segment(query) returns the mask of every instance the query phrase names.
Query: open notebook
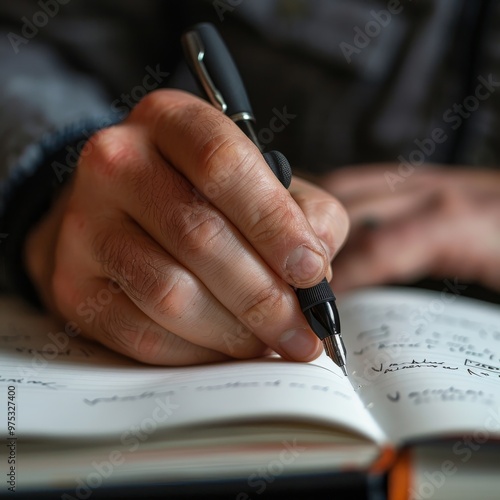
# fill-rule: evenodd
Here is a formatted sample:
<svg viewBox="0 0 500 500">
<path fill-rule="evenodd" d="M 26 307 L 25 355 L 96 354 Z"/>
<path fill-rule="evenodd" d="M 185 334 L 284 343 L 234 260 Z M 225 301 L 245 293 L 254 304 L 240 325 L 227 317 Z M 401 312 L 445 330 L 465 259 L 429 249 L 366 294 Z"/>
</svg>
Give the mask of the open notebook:
<svg viewBox="0 0 500 500">
<path fill-rule="evenodd" d="M 444 293 L 378 288 L 352 293 L 338 300 L 348 357 L 348 379 L 326 356 L 307 364 L 286 362 L 276 357 L 196 367 L 164 368 L 141 365 L 77 336 L 72 339 L 61 331 L 61 326 L 7 299 L 0 303 L 0 386 L 3 395 L 0 410 L 3 448 L 0 468 L 6 468 L 17 492 L 52 488 L 64 491 L 63 499 L 81 498 L 100 487 L 174 480 L 195 481 L 244 477 L 249 499 L 260 493 L 275 477 L 362 470 L 374 475 L 389 473 L 389 493 L 392 498 L 448 498 L 446 491 L 473 491 L 474 497 L 483 499 L 500 490 L 500 449 L 493 445 L 500 436 L 500 307 Z"/>
</svg>

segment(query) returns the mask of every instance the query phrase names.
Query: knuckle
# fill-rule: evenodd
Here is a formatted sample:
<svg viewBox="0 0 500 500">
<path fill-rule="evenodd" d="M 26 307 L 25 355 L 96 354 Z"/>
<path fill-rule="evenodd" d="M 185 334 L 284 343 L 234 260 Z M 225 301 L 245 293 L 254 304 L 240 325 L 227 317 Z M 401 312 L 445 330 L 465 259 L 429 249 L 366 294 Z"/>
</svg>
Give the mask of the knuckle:
<svg viewBox="0 0 500 500">
<path fill-rule="evenodd" d="M 96 236 L 93 247 L 95 260 L 100 263 L 103 273 L 116 281 L 130 298 L 140 304 L 147 304 L 159 294 L 164 282 L 169 280 L 169 276 L 172 272 L 169 265 L 161 264 L 159 260 L 149 248 L 138 240 L 129 241 L 129 244 L 125 244 L 125 239 L 119 234 L 103 230 Z"/>
<path fill-rule="evenodd" d="M 224 114 L 200 100 L 197 100 L 185 103 L 177 110 L 182 114 L 185 119 L 182 123 L 183 131 L 188 136 L 195 136 L 205 138 L 205 145 L 197 152 L 202 153 L 208 145 L 207 151 L 210 151 L 210 144 L 218 144 L 221 138 L 226 136 L 219 133 L 221 128 L 230 121 Z"/>
<path fill-rule="evenodd" d="M 160 315 L 167 320 L 178 322 L 183 319 L 187 311 L 197 300 L 200 290 L 195 280 L 185 272 L 179 271 L 171 274 L 168 279 L 161 284 L 150 288 L 149 292 L 145 298 L 151 306 L 155 314 Z"/>
<path fill-rule="evenodd" d="M 186 270 L 172 263 L 163 260 L 161 255 L 151 250 L 145 243 L 138 239 L 130 240 L 127 245 L 121 234 L 102 230 L 96 237 L 93 247 L 95 260 L 100 263 L 103 273 L 118 283 L 123 290 L 134 302 L 148 310 L 174 320 L 182 318 L 187 308 L 195 301 L 200 290 L 196 281 Z"/>
<path fill-rule="evenodd" d="M 97 132 L 88 140 L 80 155 L 80 167 L 84 172 L 88 172 L 102 180 L 115 180 L 117 176 L 122 170 L 123 166 L 129 163 L 133 158 L 134 153 L 129 141 L 126 141 L 121 130 L 120 126 L 113 126 Z"/>
<path fill-rule="evenodd" d="M 248 223 L 248 236 L 251 241 L 265 244 L 282 243 L 283 228 L 294 228 L 294 216 L 289 209 L 288 202 L 288 194 L 277 193 L 273 191 L 268 193 L 257 200 L 256 207 L 251 213 Z"/>
<path fill-rule="evenodd" d="M 122 346 L 131 356 L 140 361 L 147 362 L 152 362 L 157 354 L 161 352 L 166 338 L 162 331 L 156 327 L 152 320 L 146 320 L 140 323 L 133 320 L 122 308 L 110 306 L 105 314 L 100 314 L 96 316 L 97 327 L 102 337 L 112 344 Z"/>
<path fill-rule="evenodd" d="M 284 306 L 285 298 L 281 291 L 274 286 L 269 286 L 253 296 L 251 302 L 244 307 L 242 313 L 237 317 L 253 331 L 257 330 L 269 320 L 269 319 L 274 320 L 281 315 L 280 313 Z"/>
<path fill-rule="evenodd" d="M 95 261 L 100 264 L 104 273 L 108 276 L 115 279 L 119 279 L 120 283 L 124 280 L 119 278 L 130 276 L 129 264 L 131 260 L 130 255 L 131 250 L 115 232 L 109 230 L 108 227 L 96 233 L 92 246 L 92 255 Z"/>
<path fill-rule="evenodd" d="M 100 313 L 95 316 L 95 327 L 102 338 L 108 340 L 110 343 L 120 345 L 129 350 L 133 347 L 137 326 L 128 316 L 125 312 L 117 307 L 110 305 L 106 310 L 106 314 Z"/>
<path fill-rule="evenodd" d="M 181 91 L 173 89 L 168 89 L 160 88 L 149 92 L 143 96 L 127 117 L 127 121 L 140 120 L 144 120 L 151 121 L 152 118 L 158 119 L 163 116 L 163 112 L 168 113 L 167 119 L 170 119 L 170 110 L 175 107 L 181 107 L 186 98 L 186 94 Z"/>
<path fill-rule="evenodd" d="M 227 232 L 227 227 L 224 219 L 219 213 L 202 203 L 194 203 L 189 204 L 183 204 L 177 210 L 173 218 L 173 222 L 177 236 L 176 248 L 179 254 L 184 256 L 185 260 L 206 264 L 213 256 L 214 249 L 223 238 L 221 237 Z"/>
<path fill-rule="evenodd" d="M 200 149 L 196 163 L 198 167 L 197 175 L 201 179 L 205 195 L 211 199 L 217 199 L 228 193 L 237 195 L 238 187 L 246 184 L 245 179 L 255 171 L 258 159 L 254 151 L 250 151 L 247 144 L 230 134 L 211 135 Z"/>
<path fill-rule="evenodd" d="M 165 232 L 164 237 L 168 237 L 169 216 L 173 209 L 169 207 L 171 201 L 174 206 L 187 196 L 190 186 L 187 180 L 180 176 L 173 174 L 172 169 L 169 164 L 164 162 L 159 157 L 150 157 L 148 161 L 131 169 L 129 177 L 130 179 L 134 200 L 140 208 L 142 215 L 147 219 L 158 222 Z"/>
<path fill-rule="evenodd" d="M 160 109 L 160 106 L 164 105 L 165 101 L 166 94 L 163 89 L 159 89 L 146 93 L 133 108 L 127 119 L 129 120 L 137 115 L 141 115 L 146 112 L 146 114 L 149 110 Z"/>
<path fill-rule="evenodd" d="M 256 338 L 250 329 L 242 325 L 238 325 L 234 330 L 225 332 L 222 336 L 222 339 L 224 343 L 224 352 L 231 357 L 238 359 L 248 359 L 260 356 L 262 356 L 267 348 L 267 346 Z"/>
<path fill-rule="evenodd" d="M 96 327 L 99 332 L 101 339 L 107 341 L 106 343 L 113 345 L 121 346 L 130 356 L 139 361 L 147 363 L 164 363 L 165 351 L 168 351 L 167 345 L 175 336 L 158 325 L 152 320 L 146 319 L 140 322 L 136 321 L 121 308 L 110 305 L 107 309 L 106 314 L 100 314 L 96 316 Z"/>
</svg>

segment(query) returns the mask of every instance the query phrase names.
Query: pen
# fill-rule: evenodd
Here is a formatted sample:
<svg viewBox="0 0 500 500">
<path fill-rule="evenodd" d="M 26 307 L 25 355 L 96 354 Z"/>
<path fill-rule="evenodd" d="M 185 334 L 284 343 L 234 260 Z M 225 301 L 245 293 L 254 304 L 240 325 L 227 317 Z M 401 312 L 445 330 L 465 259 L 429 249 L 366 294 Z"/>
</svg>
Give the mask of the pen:
<svg viewBox="0 0 500 500">
<path fill-rule="evenodd" d="M 200 23 L 182 35 L 182 42 L 187 62 L 196 79 L 202 87 L 211 103 L 218 109 L 230 117 L 262 152 L 254 127 L 254 115 L 245 88 L 235 64 L 225 44 L 214 26 L 208 23 Z M 295 289 L 301 309 L 314 333 L 322 342 L 327 354 L 342 370 L 347 376 L 345 347 L 341 335 L 340 320 L 335 301 L 335 297 L 325 277 L 318 285 L 305 289 Z M 292 175 L 290 166 L 284 155 L 277 151 L 262 153 L 267 163 L 285 188 L 289 187 Z"/>
</svg>

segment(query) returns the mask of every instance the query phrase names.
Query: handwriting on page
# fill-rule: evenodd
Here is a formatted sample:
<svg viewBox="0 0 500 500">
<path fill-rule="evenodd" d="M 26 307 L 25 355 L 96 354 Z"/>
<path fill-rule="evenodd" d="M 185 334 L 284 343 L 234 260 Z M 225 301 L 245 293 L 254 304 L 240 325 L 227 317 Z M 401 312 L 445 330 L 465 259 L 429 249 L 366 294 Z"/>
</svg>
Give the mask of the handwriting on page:
<svg viewBox="0 0 500 500">
<path fill-rule="evenodd" d="M 385 373 L 383 374 L 401 370 L 405 370 L 421 368 L 432 368 L 450 370 L 458 370 L 458 366 L 450 366 L 444 362 L 440 361 L 436 361 L 428 360 L 425 358 L 421 360 L 415 360 L 392 363 L 385 365 L 382 363 L 380 363 L 380 368 L 372 367 L 373 372 Z"/>
<path fill-rule="evenodd" d="M 16 384 L 25 386 L 36 387 L 41 387 L 53 390 L 64 388 L 65 386 L 54 381 L 48 380 L 33 380 L 28 378 L 20 377 L 13 377 L 3 376 L 0 371 L 0 383 L 11 384 Z"/>
<path fill-rule="evenodd" d="M 409 304 L 400 304 L 396 307 L 386 305 L 382 307 L 366 305 L 356 308 L 356 314 L 363 316 L 363 322 L 369 324 L 369 328 L 350 333 L 355 335 L 355 340 L 352 344 L 351 357 L 361 359 L 362 367 L 357 363 L 356 380 L 360 386 L 368 384 L 374 379 L 393 372 L 412 371 L 460 371 L 467 375 L 500 380 L 500 328 L 495 324 L 487 324 L 459 316 L 444 315 L 437 316 L 432 324 L 418 321 L 409 321 L 415 311 Z"/>
<path fill-rule="evenodd" d="M 288 381 L 277 379 L 270 380 L 244 380 L 220 383 L 180 385 L 170 384 L 171 389 L 167 391 L 145 391 L 139 394 L 129 394 L 125 396 L 120 396 L 116 395 L 103 397 L 97 397 L 93 398 L 87 397 L 82 400 L 87 406 L 94 406 L 98 404 L 148 399 L 160 396 L 181 396 L 183 392 L 199 393 L 206 392 L 215 392 L 231 390 L 239 390 L 243 388 L 275 388 L 280 390 L 284 388 L 302 391 L 320 392 L 324 394 L 329 394 L 336 398 L 340 398 L 346 401 L 351 400 L 352 396 L 344 392 L 342 392 L 328 385 Z"/>
<path fill-rule="evenodd" d="M 481 390 L 457 388 L 449 385 L 448 387 L 427 389 L 420 390 L 403 393 L 398 390 L 394 392 L 387 393 L 387 400 L 394 403 L 405 400 L 417 405 L 434 402 L 457 402 L 480 403 L 488 405 L 492 405 L 494 401 L 495 395 Z"/>
<path fill-rule="evenodd" d="M 436 300 L 436 296 L 423 292 L 385 293 L 367 292 L 356 297 L 342 309 L 345 337 L 351 374 L 349 379 L 378 422 L 391 419 L 392 428 L 387 431 L 397 437 L 405 436 L 405 428 L 423 429 L 422 421 L 430 420 L 418 411 L 439 415 L 453 407 L 451 422 L 469 424 L 481 408 L 487 411 L 500 406 L 500 310 L 477 303 L 461 300 L 446 304 L 438 314 L 428 314 L 430 301 Z"/>
<path fill-rule="evenodd" d="M 430 322 L 426 316 L 418 315 L 422 307 L 399 299 L 396 304 L 381 303 L 357 303 L 347 310 L 348 322 L 344 329 L 349 328 L 350 363 L 355 372 L 352 378 L 358 389 L 374 384 L 382 384 L 381 379 L 385 377 L 394 384 L 393 378 L 396 372 L 399 382 L 418 373 L 420 377 L 440 377 L 453 373 L 454 384 L 473 378 L 487 379 L 491 382 L 500 382 L 500 330 L 499 323 L 484 321 L 468 316 L 466 311 L 458 310 L 435 315 Z M 454 387 L 455 391 L 447 391 L 446 386 L 438 388 L 442 401 L 450 400 L 444 395 L 453 393 L 456 400 L 459 392 L 466 394 L 474 394 L 464 388 Z M 411 396 L 408 400 L 423 402 L 431 399 Z M 393 391 L 388 393 L 387 399 L 401 401 L 401 397 L 395 399 Z M 488 396 L 480 401 L 491 402 L 492 398 Z"/>
</svg>

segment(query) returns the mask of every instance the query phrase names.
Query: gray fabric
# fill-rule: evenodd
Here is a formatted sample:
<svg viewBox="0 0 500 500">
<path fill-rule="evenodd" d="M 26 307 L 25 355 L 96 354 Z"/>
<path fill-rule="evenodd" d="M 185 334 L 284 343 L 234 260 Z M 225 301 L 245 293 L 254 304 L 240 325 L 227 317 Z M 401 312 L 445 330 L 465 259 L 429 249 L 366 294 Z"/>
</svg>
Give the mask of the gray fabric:
<svg viewBox="0 0 500 500">
<path fill-rule="evenodd" d="M 31 298 L 35 294 L 24 272 L 22 258 L 23 238 L 50 203 L 53 188 L 62 181 L 53 170 L 54 160 L 63 162 L 67 149 L 87 138 L 90 131 L 123 117 L 145 92 L 144 77 L 156 74 L 153 87 L 168 86 L 167 73 L 174 75 L 169 84 L 194 89 L 193 82 L 180 61 L 179 35 L 188 25 L 205 19 L 214 22 L 230 47 L 246 83 L 258 121 L 257 128 L 266 149 L 279 149 L 290 159 L 295 172 L 303 170 L 319 174 L 348 163 L 415 160 L 499 166 L 500 146 L 497 129 L 500 112 L 500 5 L 492 0 L 204 0 L 20 0 L 0 2 L 0 235 L 9 234 L 0 244 L 0 288 L 18 291 Z M 479 85 L 482 91 L 480 100 L 475 94 Z M 431 139 L 445 136 L 446 140 L 436 142 Z"/>
<path fill-rule="evenodd" d="M 455 161 L 491 164 L 498 164 L 499 148 L 496 139 L 496 118 L 499 114 L 498 97 L 493 93 L 457 132 L 442 120 L 446 110 L 467 97 L 468 81 L 471 77 L 467 54 L 460 43 L 474 31 L 474 25 L 464 25 L 463 14 L 467 1 L 442 2 L 429 0 L 415 2 L 343 0 L 257 0 L 225 3 L 226 9 L 222 14 L 215 9 L 216 2 L 68 0 L 28 44 L 19 46 L 19 54 L 14 53 L 5 32 L 21 33 L 22 18 L 31 19 L 40 8 L 39 1 L 18 0 L 0 5 L 0 19 L 4 19 L 4 33 L 0 38 L 1 87 L 8 90 L 0 94 L 0 144 L 2 169 L 15 163 L 29 145 L 44 133 L 75 119 L 108 112 L 112 102 L 141 82 L 147 65 L 161 64 L 165 71 L 174 72 L 178 33 L 192 21 L 209 14 L 229 43 L 248 85 L 261 129 L 265 129 L 276 112 L 284 109 L 296 116 L 281 133 L 276 133 L 267 147 L 281 149 L 297 164 L 318 171 L 325 171 L 337 165 L 363 161 L 395 161 L 415 149 L 415 139 L 428 138 L 438 125 L 446 130 L 449 140 L 426 159 L 430 161 Z M 480 63 L 474 70 L 478 76 L 499 75 L 498 29 L 500 13 L 497 5 L 487 20 Z M 400 5 L 401 9 L 360 50 L 355 43 L 355 35 L 371 24 L 371 29 L 389 5 Z M 459 157 L 451 153 L 458 133 L 462 134 Z M 347 61 L 342 45 L 349 44 L 357 50 Z M 201 17 L 194 15 L 202 3 Z M 457 57 L 457 46 L 464 56 Z"/>
<path fill-rule="evenodd" d="M 3 153 L 0 157 L 0 170 L 6 173 L 16 166 L 23 168 L 28 168 L 35 154 L 36 146 L 45 136 L 83 119 L 96 119 L 100 116 L 110 113 L 107 97 L 96 81 L 86 75 L 72 71 L 50 48 L 43 45 L 29 44 L 13 57 L 2 57 L 0 62 L 2 69 L 0 76 L 0 149 Z M 5 32 L 0 32 L 0 39 L 5 40 Z"/>
</svg>

